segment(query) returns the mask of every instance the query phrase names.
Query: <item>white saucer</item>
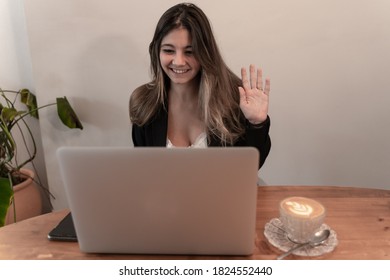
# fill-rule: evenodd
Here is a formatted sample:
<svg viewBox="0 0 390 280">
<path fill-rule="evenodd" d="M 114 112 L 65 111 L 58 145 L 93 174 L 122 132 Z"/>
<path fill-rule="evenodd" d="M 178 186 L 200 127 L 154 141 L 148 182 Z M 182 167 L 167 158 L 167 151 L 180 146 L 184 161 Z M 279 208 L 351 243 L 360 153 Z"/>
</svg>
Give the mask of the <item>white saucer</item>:
<svg viewBox="0 0 390 280">
<path fill-rule="evenodd" d="M 293 242 L 289 239 L 282 223 L 278 218 L 274 218 L 268 222 L 265 226 L 264 234 L 267 239 L 272 245 L 285 252 L 286 252 L 298 244 Z M 293 252 L 292 254 L 300 256 L 319 256 L 332 251 L 338 245 L 338 241 L 336 232 L 327 225 L 323 223 L 319 230 L 330 229 L 330 235 L 328 239 L 321 245 L 314 247 L 306 246 Z"/>
</svg>

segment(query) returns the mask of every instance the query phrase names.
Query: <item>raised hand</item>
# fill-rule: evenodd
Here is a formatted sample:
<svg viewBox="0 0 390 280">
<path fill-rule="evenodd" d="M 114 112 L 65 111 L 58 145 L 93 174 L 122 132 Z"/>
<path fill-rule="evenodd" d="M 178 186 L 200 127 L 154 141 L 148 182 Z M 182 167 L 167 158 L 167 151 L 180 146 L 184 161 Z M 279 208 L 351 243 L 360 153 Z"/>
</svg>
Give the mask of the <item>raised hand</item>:
<svg viewBox="0 0 390 280">
<path fill-rule="evenodd" d="M 240 99 L 240 107 L 244 115 L 249 122 L 253 124 L 259 124 L 266 120 L 268 112 L 269 99 L 270 85 L 270 79 L 265 79 L 265 84 L 263 89 L 263 84 L 262 69 L 256 69 L 255 65 L 250 65 L 249 69 L 250 75 L 248 80 L 247 70 L 243 67 L 241 70 L 242 82 L 242 87 L 239 87 Z"/>
</svg>

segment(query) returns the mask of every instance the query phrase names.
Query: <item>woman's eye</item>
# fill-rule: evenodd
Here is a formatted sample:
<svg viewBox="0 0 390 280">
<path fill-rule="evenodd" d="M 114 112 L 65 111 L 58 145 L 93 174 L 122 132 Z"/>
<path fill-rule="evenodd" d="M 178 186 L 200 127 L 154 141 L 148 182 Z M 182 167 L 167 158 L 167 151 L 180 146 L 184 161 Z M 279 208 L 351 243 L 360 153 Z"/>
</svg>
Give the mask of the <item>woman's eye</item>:
<svg viewBox="0 0 390 280">
<path fill-rule="evenodd" d="M 193 51 L 186 51 L 185 54 L 188 55 L 193 55 Z"/>
<path fill-rule="evenodd" d="M 163 52 L 167 54 L 171 54 L 174 53 L 174 50 L 168 49 L 162 49 L 162 53 Z"/>
</svg>

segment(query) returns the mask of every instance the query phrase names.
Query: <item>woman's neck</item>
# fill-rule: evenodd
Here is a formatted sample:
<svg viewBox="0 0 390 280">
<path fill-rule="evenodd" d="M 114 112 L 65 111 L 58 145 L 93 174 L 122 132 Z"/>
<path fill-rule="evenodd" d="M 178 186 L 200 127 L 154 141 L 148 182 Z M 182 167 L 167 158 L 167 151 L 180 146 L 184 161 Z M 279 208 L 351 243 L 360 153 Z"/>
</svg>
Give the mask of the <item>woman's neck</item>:
<svg viewBox="0 0 390 280">
<path fill-rule="evenodd" d="M 186 105 L 197 103 L 198 101 L 198 94 L 199 86 L 195 83 L 190 83 L 186 84 L 179 84 L 171 85 L 170 89 L 169 90 L 169 103 Z"/>
</svg>

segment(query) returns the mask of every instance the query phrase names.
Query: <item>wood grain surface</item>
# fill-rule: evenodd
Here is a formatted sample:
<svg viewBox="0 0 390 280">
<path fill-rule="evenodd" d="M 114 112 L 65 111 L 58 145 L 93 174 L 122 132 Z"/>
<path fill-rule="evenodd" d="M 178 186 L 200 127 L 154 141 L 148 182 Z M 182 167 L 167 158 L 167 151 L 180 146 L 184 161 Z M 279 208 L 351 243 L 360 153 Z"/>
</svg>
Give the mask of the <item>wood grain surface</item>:
<svg viewBox="0 0 390 280">
<path fill-rule="evenodd" d="M 106 254 L 87 254 L 79 251 L 78 242 L 70 242 L 48 241 L 47 234 L 69 211 L 65 209 L 26 220 L 0 228 L 0 259 L 71 259 L 75 260 L 82 259 L 212 259 L 274 259 L 283 252 L 270 244 L 264 235 L 264 226 L 270 220 L 279 216 L 278 211 L 278 203 L 287 196 L 303 196 L 315 199 L 321 202 L 327 208 L 327 215 L 325 221 L 336 232 L 339 243 L 334 251 L 317 257 L 303 257 L 291 255 L 286 259 L 349 259 L 354 260 L 365 259 L 369 260 L 390 259 L 390 191 L 384 190 L 347 187 L 319 186 L 268 186 L 258 188 L 257 225 L 257 232 L 256 247 L 252 256 L 209 256 L 187 255 L 128 255 Z"/>
</svg>

